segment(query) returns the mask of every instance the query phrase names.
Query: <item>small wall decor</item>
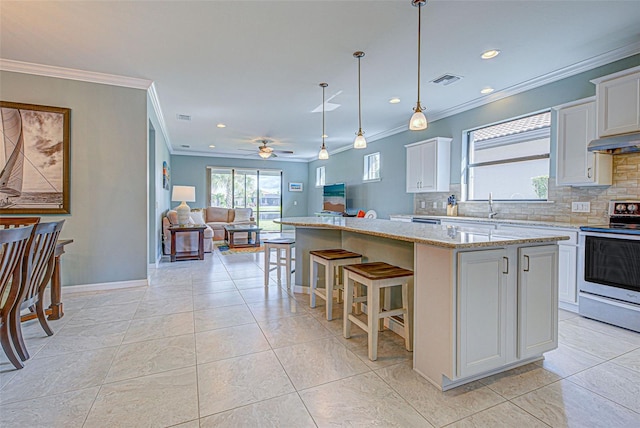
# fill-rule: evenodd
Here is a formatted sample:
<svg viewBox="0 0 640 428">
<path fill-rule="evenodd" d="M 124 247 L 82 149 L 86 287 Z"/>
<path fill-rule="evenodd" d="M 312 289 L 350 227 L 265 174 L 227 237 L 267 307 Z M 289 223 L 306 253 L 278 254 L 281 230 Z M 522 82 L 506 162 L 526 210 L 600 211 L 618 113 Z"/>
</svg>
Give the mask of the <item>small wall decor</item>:
<svg viewBox="0 0 640 428">
<path fill-rule="evenodd" d="M 169 169 L 170 169 L 166 161 L 163 161 L 163 187 L 165 190 L 169 190 L 170 186 L 169 181 L 170 183 L 170 176 Z"/>
<path fill-rule="evenodd" d="M 302 192 L 303 190 L 303 183 L 298 183 L 290 182 L 289 185 L 289 191 L 292 192 Z"/>
<path fill-rule="evenodd" d="M 70 147 L 69 143 L 70 129 L 70 109 L 66 108 L 34 105 L 0 101 L 0 214 L 70 214 Z"/>
</svg>

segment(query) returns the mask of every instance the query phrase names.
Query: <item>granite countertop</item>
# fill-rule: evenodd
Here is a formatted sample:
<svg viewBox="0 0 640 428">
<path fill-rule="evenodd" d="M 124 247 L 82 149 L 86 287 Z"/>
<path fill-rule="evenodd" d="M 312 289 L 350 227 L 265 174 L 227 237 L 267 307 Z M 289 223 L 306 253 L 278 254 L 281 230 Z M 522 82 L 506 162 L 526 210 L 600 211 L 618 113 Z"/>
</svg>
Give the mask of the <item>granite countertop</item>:
<svg viewBox="0 0 640 428">
<path fill-rule="evenodd" d="M 389 220 L 356 218 L 332 217 L 293 217 L 289 218 L 275 219 L 276 223 L 301 227 L 337 229 L 405 241 L 455 249 L 487 247 L 494 247 L 517 244 L 553 242 L 570 238 L 561 234 L 551 235 L 533 231 L 519 232 L 510 232 L 498 231 L 482 232 L 467 230 L 463 227 L 449 227 L 442 225 L 437 225 L 401 222 L 394 222 Z"/>
<path fill-rule="evenodd" d="M 474 223 L 485 223 L 502 224 L 517 225 L 537 227 L 546 227 L 572 229 L 578 230 L 583 224 L 578 224 L 572 223 L 535 220 L 519 220 L 504 218 L 471 217 L 463 216 L 448 216 L 428 215 L 406 214 L 393 214 L 389 217 L 404 218 L 410 219 L 413 218 L 436 219 L 444 221 L 456 221 Z"/>
</svg>

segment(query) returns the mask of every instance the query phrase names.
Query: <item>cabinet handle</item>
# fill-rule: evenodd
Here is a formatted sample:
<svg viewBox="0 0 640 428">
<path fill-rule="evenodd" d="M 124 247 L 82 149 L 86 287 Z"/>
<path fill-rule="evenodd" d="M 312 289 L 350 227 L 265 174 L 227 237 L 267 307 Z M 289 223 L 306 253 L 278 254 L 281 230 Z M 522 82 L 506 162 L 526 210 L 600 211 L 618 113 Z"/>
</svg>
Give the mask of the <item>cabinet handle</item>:
<svg viewBox="0 0 640 428">
<path fill-rule="evenodd" d="M 508 257 L 503 257 L 503 258 L 505 262 L 505 271 L 503 271 L 503 274 L 508 274 L 509 272 L 509 261 Z"/>
<path fill-rule="evenodd" d="M 524 257 L 526 261 L 526 269 L 525 267 L 524 272 L 529 272 L 530 266 L 530 262 L 529 257 L 528 255 L 524 255 Z"/>
<path fill-rule="evenodd" d="M 587 176 L 588 178 L 592 178 L 592 169 L 590 166 L 587 170 Z"/>
</svg>

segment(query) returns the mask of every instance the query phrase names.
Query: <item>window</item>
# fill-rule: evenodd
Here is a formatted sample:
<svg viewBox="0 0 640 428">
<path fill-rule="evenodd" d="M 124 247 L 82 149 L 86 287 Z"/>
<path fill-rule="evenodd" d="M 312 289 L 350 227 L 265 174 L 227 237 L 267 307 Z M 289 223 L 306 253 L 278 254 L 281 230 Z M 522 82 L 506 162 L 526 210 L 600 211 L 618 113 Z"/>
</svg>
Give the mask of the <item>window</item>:
<svg viewBox="0 0 640 428">
<path fill-rule="evenodd" d="M 378 152 L 364 156 L 364 168 L 363 181 L 373 181 L 380 180 L 380 153 Z"/>
<path fill-rule="evenodd" d="M 487 200 L 490 192 L 494 200 L 546 200 L 548 193 L 550 138 L 550 111 L 532 115 L 469 131 L 467 135 L 467 166 L 466 170 L 467 200 Z"/>
<path fill-rule="evenodd" d="M 315 185 L 316 187 L 320 187 L 325 185 L 325 168 L 326 167 L 322 166 L 316 168 L 316 180 Z"/>
</svg>

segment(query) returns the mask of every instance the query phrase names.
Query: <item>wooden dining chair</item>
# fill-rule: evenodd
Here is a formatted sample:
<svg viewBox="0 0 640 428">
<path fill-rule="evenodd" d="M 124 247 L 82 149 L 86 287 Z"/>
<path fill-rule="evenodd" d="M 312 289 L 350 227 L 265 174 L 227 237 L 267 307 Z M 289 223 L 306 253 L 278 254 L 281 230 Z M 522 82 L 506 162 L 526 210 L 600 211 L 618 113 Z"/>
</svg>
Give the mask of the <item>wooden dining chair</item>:
<svg viewBox="0 0 640 428">
<path fill-rule="evenodd" d="M 9 324 L 11 337 L 15 348 L 23 362 L 30 358 L 22 336 L 20 314 L 22 310 L 29 309 L 36 312 L 40 325 L 49 337 L 54 334 L 47 322 L 43 305 L 45 289 L 51 279 L 54 266 L 54 253 L 57 241 L 65 221 L 42 223 L 35 225 L 28 245 L 23 258 L 20 295 L 11 312 Z"/>
<path fill-rule="evenodd" d="M 3 349 L 8 358 L 15 368 L 19 369 L 24 366 L 16 354 L 14 348 L 13 341 L 10 334 L 10 318 L 12 310 L 17 303 L 20 296 L 20 292 L 22 272 L 22 264 L 24 257 L 33 228 L 33 226 L 18 228 L 0 229 L 0 342 Z"/>
<path fill-rule="evenodd" d="M 0 219 L 0 229 L 7 229 L 11 228 L 28 226 L 38 224 L 40 220 L 40 217 L 14 217 L 8 218 L 4 217 Z"/>
</svg>

